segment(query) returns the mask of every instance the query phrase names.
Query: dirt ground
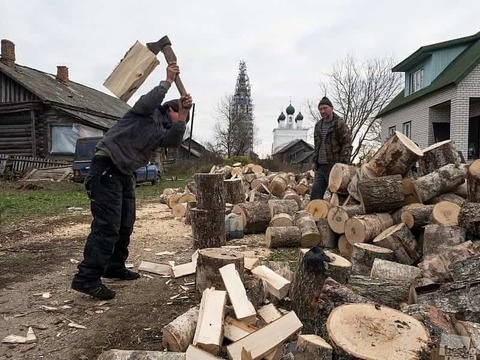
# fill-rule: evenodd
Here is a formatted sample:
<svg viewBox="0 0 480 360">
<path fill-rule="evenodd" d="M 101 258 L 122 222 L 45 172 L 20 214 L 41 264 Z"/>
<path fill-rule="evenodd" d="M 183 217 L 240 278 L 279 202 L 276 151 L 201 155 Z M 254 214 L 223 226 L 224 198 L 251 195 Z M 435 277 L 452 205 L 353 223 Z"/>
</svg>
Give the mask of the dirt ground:
<svg viewBox="0 0 480 360">
<path fill-rule="evenodd" d="M 0 340 L 10 335 L 26 336 L 28 327 L 32 327 L 39 341 L 33 344 L 0 344 L 0 359 L 65 359 L 86 360 L 95 359 L 104 350 L 113 349 L 162 350 L 161 328 L 197 303 L 193 292 L 194 286 L 188 286 L 192 291 L 184 291 L 180 286 L 194 281 L 194 276 L 172 279 L 153 274 L 143 273 L 140 279 L 130 282 L 110 280 L 104 281 L 117 292 L 116 298 L 108 302 L 100 302 L 70 289 L 71 278 L 76 271 L 76 263 L 81 260 L 84 243 L 89 231 L 91 217 L 88 209 L 71 211 L 69 216 L 25 223 L 0 231 Z M 161 204 L 138 204 L 136 225 L 132 238 L 128 263 L 136 268 L 142 260 L 164 263 L 172 260 L 179 264 L 190 261 L 193 250 L 191 243 L 191 228 L 172 216 L 169 208 Z M 264 236 L 257 235 L 239 240 L 236 244 L 248 242 L 260 246 Z M 155 255 L 163 251 L 171 251 L 174 255 Z M 75 328 L 72 324 L 82 325 L 86 328 Z"/>
</svg>

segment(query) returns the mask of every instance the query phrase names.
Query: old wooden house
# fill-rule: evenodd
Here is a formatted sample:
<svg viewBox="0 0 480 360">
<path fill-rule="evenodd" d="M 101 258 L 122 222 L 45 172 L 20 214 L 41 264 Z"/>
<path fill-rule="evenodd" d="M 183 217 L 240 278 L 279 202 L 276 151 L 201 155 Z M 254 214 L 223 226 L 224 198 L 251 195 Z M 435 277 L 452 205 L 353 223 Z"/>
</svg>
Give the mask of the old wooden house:
<svg viewBox="0 0 480 360">
<path fill-rule="evenodd" d="M 280 164 L 296 165 L 302 169 L 306 169 L 310 167 L 312 162 L 314 150 L 314 146 L 301 139 L 296 139 L 285 144 L 280 148 L 273 154 L 273 159 L 275 163 Z"/>
<path fill-rule="evenodd" d="M 78 137 L 87 136 L 101 135 L 113 125 L 130 107 L 121 100 L 102 92 L 70 80 L 67 66 L 58 66 L 56 74 L 52 74 L 39 70 L 20 65 L 15 62 L 15 44 L 8 40 L 1 40 L 0 74 L 0 155 L 17 155 L 55 159 L 71 159 L 74 152 L 75 142 Z"/>
</svg>

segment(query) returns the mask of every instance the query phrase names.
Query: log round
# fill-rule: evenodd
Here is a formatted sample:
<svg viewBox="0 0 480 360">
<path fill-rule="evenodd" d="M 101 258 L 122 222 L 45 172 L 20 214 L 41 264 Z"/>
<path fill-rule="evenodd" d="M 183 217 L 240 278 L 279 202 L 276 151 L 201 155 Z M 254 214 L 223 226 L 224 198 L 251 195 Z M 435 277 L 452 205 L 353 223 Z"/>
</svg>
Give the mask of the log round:
<svg viewBox="0 0 480 360">
<path fill-rule="evenodd" d="M 412 282 L 416 279 L 422 277 L 422 270 L 417 267 L 398 263 L 397 262 L 379 259 L 377 257 L 374 261 L 370 275 L 373 278 L 383 279 L 390 280 L 395 280 L 408 282 Z"/>
<path fill-rule="evenodd" d="M 284 174 L 279 174 L 274 177 L 271 181 L 268 186 L 269 191 L 274 195 L 278 197 L 282 197 L 288 186 L 289 181 L 288 176 L 287 174 L 283 173 Z"/>
<path fill-rule="evenodd" d="M 185 216 L 186 215 L 187 203 L 179 203 L 174 206 L 173 205 L 172 212 L 173 216 L 177 218 L 181 218 Z"/>
<path fill-rule="evenodd" d="M 347 284 L 350 274 L 352 266 L 351 262 L 343 257 L 325 249 L 325 253 L 332 261 L 327 263 L 325 274 L 336 281 L 341 284 Z"/>
<path fill-rule="evenodd" d="M 269 180 L 268 179 L 266 176 L 260 176 L 262 177 L 258 177 L 255 179 L 250 183 L 251 187 L 252 190 L 256 190 L 262 193 L 267 193 L 268 191 Z"/>
<path fill-rule="evenodd" d="M 277 226 L 275 227 L 268 227 L 265 234 L 266 246 L 269 248 L 277 248 L 296 247 L 300 247 L 302 234 L 300 230 L 297 226 Z"/>
<path fill-rule="evenodd" d="M 261 165 L 255 164 L 251 167 L 251 171 L 252 169 L 253 173 L 258 174 L 262 174 L 264 171 L 263 167 Z"/>
<path fill-rule="evenodd" d="M 449 269 L 452 275 L 453 281 L 467 281 L 471 279 L 478 278 L 479 274 L 480 264 L 480 255 L 477 254 L 466 259 L 454 262 L 449 265 Z"/>
<path fill-rule="evenodd" d="M 321 246 L 325 248 L 336 248 L 337 246 L 337 238 L 336 234 L 332 231 L 328 224 L 328 223 L 327 219 L 323 218 L 322 218 L 317 221 L 317 228 L 320 235 L 321 240 L 320 245 Z"/>
<path fill-rule="evenodd" d="M 338 192 L 346 192 L 351 179 L 355 176 L 357 172 L 357 168 L 355 166 L 339 163 L 335 163 L 330 172 L 328 182 L 328 190 L 333 193 Z"/>
<path fill-rule="evenodd" d="M 429 204 L 436 204 L 442 201 L 447 201 L 458 205 L 461 206 L 466 200 L 462 197 L 454 193 L 445 193 L 437 196 L 433 198 L 428 201 Z"/>
<path fill-rule="evenodd" d="M 467 231 L 467 233 L 475 237 L 480 237 L 480 203 L 474 203 L 466 202 L 461 206 L 458 218 L 459 225 Z"/>
<path fill-rule="evenodd" d="M 281 213 L 276 215 L 270 220 L 269 227 L 284 226 L 294 226 L 294 224 L 293 217 L 289 214 L 285 213 Z"/>
<path fill-rule="evenodd" d="M 270 211 L 270 216 L 271 218 L 276 215 L 281 213 L 285 213 L 289 214 L 293 216 L 299 209 L 298 203 L 294 200 L 270 200 L 269 199 L 268 204 Z"/>
<path fill-rule="evenodd" d="M 345 234 L 348 241 L 352 244 L 359 242 L 370 242 L 384 230 L 393 225 L 393 219 L 391 215 L 387 213 L 380 213 L 378 214 L 371 214 L 358 216 L 348 219 L 345 224 Z"/>
<path fill-rule="evenodd" d="M 285 192 L 282 198 L 284 200 L 294 200 L 297 204 L 299 209 L 301 207 L 301 203 L 302 201 L 299 195 L 293 189 L 289 188 L 285 191 Z"/>
<path fill-rule="evenodd" d="M 245 194 L 243 186 L 243 183 L 241 179 L 230 179 L 224 180 L 225 194 L 225 203 L 236 204 L 241 203 L 245 201 Z"/>
<path fill-rule="evenodd" d="M 398 223 L 402 222 L 401 216 L 403 213 L 404 212 L 410 209 L 420 207 L 424 205 L 420 203 L 413 203 L 405 205 L 403 207 L 392 213 L 392 217 L 394 221 L 395 224 Z"/>
<path fill-rule="evenodd" d="M 351 261 L 352 251 L 353 251 L 353 247 L 348 241 L 345 235 L 343 234 L 339 236 L 338 241 L 338 248 L 341 256 L 342 256 Z"/>
<path fill-rule="evenodd" d="M 233 207 L 232 212 L 241 215 L 243 220 L 245 234 L 260 233 L 264 233 L 268 226 L 271 219 L 270 214 L 270 209 L 268 203 L 256 202 L 247 202 L 238 204 Z"/>
<path fill-rule="evenodd" d="M 436 143 L 424 149 L 423 150 L 423 157 L 418 158 L 419 172 L 421 175 L 425 175 L 434 171 L 445 165 L 450 164 L 460 165 L 460 158 L 451 139 L 440 142 Z"/>
<path fill-rule="evenodd" d="M 396 131 L 381 147 L 367 164 L 368 168 L 372 170 L 377 176 L 393 175 L 397 174 L 402 175 L 406 174 L 412 166 L 423 154 L 422 150 L 411 140 L 400 132 Z"/>
<path fill-rule="evenodd" d="M 318 230 L 317 225 L 312 216 L 309 212 L 303 210 L 295 213 L 294 220 L 294 224 L 300 229 L 301 233 L 301 247 L 305 248 L 314 246 L 320 244 L 322 239 Z"/>
<path fill-rule="evenodd" d="M 347 190 L 350 196 L 354 198 L 356 201 L 360 202 L 360 197 L 358 189 L 358 185 L 359 181 L 366 179 L 372 179 L 378 177 L 374 172 L 367 167 L 367 164 L 362 164 L 357 170 L 357 172 L 352 178 L 347 187 Z"/>
<path fill-rule="evenodd" d="M 393 251 L 395 259 L 400 263 L 410 265 L 417 261 L 421 257 L 421 253 L 418 250 L 418 244 L 416 238 L 404 223 L 400 223 L 392 226 L 386 229 L 376 237 L 373 239 L 373 244 Z M 390 260 L 389 258 L 384 260 Z"/>
<path fill-rule="evenodd" d="M 196 173 L 193 177 L 197 187 L 197 208 L 207 210 L 225 210 L 225 201 L 224 178 L 223 174 L 218 174 Z"/>
<path fill-rule="evenodd" d="M 322 218 L 326 218 L 330 209 L 332 208 L 332 204 L 329 202 L 325 200 L 321 199 L 317 199 L 315 200 L 311 200 L 308 204 L 305 210 L 311 213 L 315 221 L 316 221 Z"/>
<path fill-rule="evenodd" d="M 192 308 L 162 328 L 162 346 L 169 351 L 176 352 L 185 352 L 188 347 L 193 341 L 199 313 L 199 307 L 197 306 Z"/>
<path fill-rule="evenodd" d="M 468 201 L 473 202 L 480 203 L 480 159 L 471 163 L 468 169 L 467 174 L 467 187 Z"/>
<path fill-rule="evenodd" d="M 379 213 L 392 211 L 402 207 L 405 197 L 403 191 L 402 175 L 391 175 L 389 176 L 382 176 L 377 178 L 360 180 L 358 184 L 358 189 L 361 203 L 366 214 L 371 213 Z"/>
<path fill-rule="evenodd" d="M 436 224 L 429 224 L 425 226 L 423 234 L 423 254 L 424 260 L 436 255 L 439 255 L 447 249 L 460 244 L 466 241 L 466 234 L 464 229 L 458 226 L 447 226 Z"/>
<path fill-rule="evenodd" d="M 373 265 L 374 260 L 377 258 L 385 260 L 394 261 L 394 256 L 393 251 L 389 249 L 374 245 L 365 243 L 355 243 L 352 247 L 351 259 L 352 267 L 351 271 L 352 275 L 362 275 L 369 276 Z"/>
<path fill-rule="evenodd" d="M 345 224 L 348 219 L 356 215 L 363 215 L 364 213 L 363 209 L 361 205 L 349 205 L 344 207 L 335 206 L 330 209 L 327 216 L 327 220 L 330 227 L 335 233 L 340 234 L 345 234 Z"/>
<path fill-rule="evenodd" d="M 424 205 L 422 206 L 413 206 L 402 212 L 401 217 L 401 221 L 406 224 L 409 229 L 417 229 L 428 224 L 430 220 L 434 205 Z"/>
<path fill-rule="evenodd" d="M 430 342 L 430 337 L 423 324 L 414 318 L 397 310 L 373 304 L 345 304 L 334 309 L 330 314 L 327 321 L 327 330 L 331 340 L 340 348 L 348 354 L 361 359 L 382 360 L 387 359 L 396 360 L 415 359 L 412 355 L 424 351 Z"/>
<path fill-rule="evenodd" d="M 225 209 L 217 210 L 208 210 L 193 208 L 190 211 L 194 244 L 193 244 L 196 249 L 211 248 L 220 247 L 226 244 L 225 221 Z"/>
<path fill-rule="evenodd" d="M 309 192 L 311 187 L 307 179 L 305 178 L 304 178 L 299 181 L 299 182 L 295 187 L 295 191 L 300 195 L 304 195 L 308 192 Z"/>
<path fill-rule="evenodd" d="M 431 223 L 439 224 L 447 226 L 454 226 L 458 225 L 458 217 L 460 209 L 460 205 L 446 201 L 442 201 L 434 205 L 431 216 Z"/>
<path fill-rule="evenodd" d="M 224 266 L 230 264 L 234 264 L 237 271 L 241 279 L 243 280 L 244 268 L 244 256 L 242 253 L 230 250 L 218 248 L 213 248 L 209 249 L 202 249 L 198 251 L 196 275 L 195 284 L 197 296 L 201 297 L 204 290 L 213 286 L 217 290 L 225 290 L 225 288 L 219 269 Z"/>
</svg>

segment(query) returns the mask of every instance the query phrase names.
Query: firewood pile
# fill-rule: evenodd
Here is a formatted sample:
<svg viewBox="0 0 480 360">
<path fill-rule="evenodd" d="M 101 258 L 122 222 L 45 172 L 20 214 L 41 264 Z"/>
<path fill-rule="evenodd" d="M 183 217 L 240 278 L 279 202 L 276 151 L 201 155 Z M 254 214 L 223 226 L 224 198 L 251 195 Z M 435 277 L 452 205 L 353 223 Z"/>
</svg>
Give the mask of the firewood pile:
<svg viewBox="0 0 480 360">
<path fill-rule="evenodd" d="M 186 352 L 188 358 L 216 358 L 226 356 L 231 359 L 279 359 L 285 352 L 285 344 L 297 341 L 291 355 L 296 359 L 332 358 L 351 359 L 421 359 L 430 354 L 440 355 L 453 350 L 456 356 L 480 349 L 480 187 L 480 159 L 468 165 L 462 164 L 452 142 L 442 141 L 422 150 L 398 131 L 378 151 L 369 161 L 357 167 L 338 163 L 332 169 L 329 180 L 330 199 L 308 201 L 313 174 L 271 174 L 255 166 L 213 168 L 211 174 L 224 174 L 224 200 L 236 198 L 226 210 L 242 217 L 244 234 L 265 233 L 265 245 L 270 248 L 299 247 L 296 271 L 291 281 L 280 274 L 278 270 L 239 255 L 208 255 L 209 249 L 196 239 L 194 244 L 199 250 L 196 287 L 200 305 L 165 327 L 164 345 L 167 350 Z M 236 197 L 227 194 L 227 181 L 236 182 Z M 209 191 L 189 186 L 197 194 Z M 208 230 L 198 236 L 205 239 L 211 236 Z M 305 190 L 298 191 L 299 185 L 305 186 Z M 417 171 L 411 171 L 416 163 Z M 289 310 L 282 310 L 280 304 Z"/>
</svg>

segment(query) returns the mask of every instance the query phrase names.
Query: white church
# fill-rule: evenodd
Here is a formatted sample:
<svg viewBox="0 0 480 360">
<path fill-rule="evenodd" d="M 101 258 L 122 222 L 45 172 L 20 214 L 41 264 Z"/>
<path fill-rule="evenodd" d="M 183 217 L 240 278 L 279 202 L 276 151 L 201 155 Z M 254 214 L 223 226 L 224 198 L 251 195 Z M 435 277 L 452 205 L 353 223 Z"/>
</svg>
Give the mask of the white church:
<svg viewBox="0 0 480 360">
<path fill-rule="evenodd" d="M 285 147 L 285 145 L 297 140 L 302 140 L 307 142 L 307 135 L 308 129 L 303 127 L 303 120 L 304 118 L 300 111 L 298 113 L 294 119 L 295 109 L 291 104 L 285 109 L 286 116 L 282 110 L 281 114 L 277 117 L 278 127 L 273 130 L 273 134 L 272 155 L 276 154 L 279 150 Z"/>
</svg>

